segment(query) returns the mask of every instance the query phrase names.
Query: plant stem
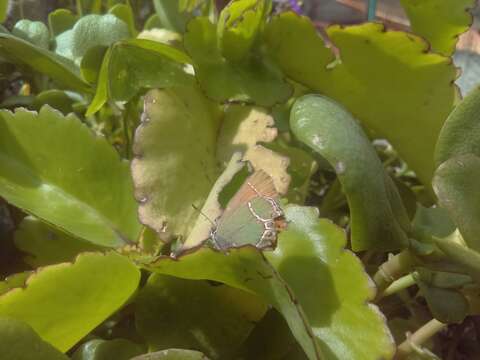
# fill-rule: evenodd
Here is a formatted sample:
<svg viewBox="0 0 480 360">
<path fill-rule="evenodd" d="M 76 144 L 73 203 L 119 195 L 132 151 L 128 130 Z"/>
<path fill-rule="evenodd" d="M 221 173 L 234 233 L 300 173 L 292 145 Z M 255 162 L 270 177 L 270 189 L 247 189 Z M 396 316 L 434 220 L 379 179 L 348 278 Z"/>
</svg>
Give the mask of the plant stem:
<svg viewBox="0 0 480 360">
<path fill-rule="evenodd" d="M 389 285 L 382 293 L 377 296 L 377 298 L 379 298 L 387 296 L 394 294 L 411 286 L 415 284 L 415 281 L 411 273 L 396 280 Z"/>
<path fill-rule="evenodd" d="M 447 327 L 447 324 L 442 323 L 435 319 L 432 319 L 411 335 L 403 342 L 397 347 L 397 352 L 395 358 L 395 360 L 405 359 L 413 350 L 415 345 L 420 346 L 440 331 Z"/>
<path fill-rule="evenodd" d="M 413 268 L 416 263 L 416 260 L 412 253 L 407 249 L 406 249 L 396 255 L 390 256 L 388 260 L 381 265 L 376 273 L 374 274 L 373 279 L 377 287 L 377 299 L 381 297 L 385 289 L 394 281 L 398 279 L 402 276 L 410 272 Z"/>
</svg>

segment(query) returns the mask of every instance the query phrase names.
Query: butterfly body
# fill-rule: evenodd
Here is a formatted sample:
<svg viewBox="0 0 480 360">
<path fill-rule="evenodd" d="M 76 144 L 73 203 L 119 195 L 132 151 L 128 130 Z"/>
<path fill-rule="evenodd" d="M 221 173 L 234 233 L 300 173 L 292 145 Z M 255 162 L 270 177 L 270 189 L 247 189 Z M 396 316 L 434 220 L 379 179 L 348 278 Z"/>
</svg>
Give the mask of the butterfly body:
<svg viewBox="0 0 480 360">
<path fill-rule="evenodd" d="M 223 214 L 216 221 L 216 225 L 211 233 L 211 238 L 215 246 L 222 250 L 232 247 L 237 247 L 250 244 L 263 249 L 267 248 L 271 249 L 275 247 L 278 233 L 286 225 L 283 212 L 278 202 L 278 195 L 274 187 L 272 179 L 268 175 L 262 171 L 258 171 L 249 177 L 228 204 Z"/>
</svg>

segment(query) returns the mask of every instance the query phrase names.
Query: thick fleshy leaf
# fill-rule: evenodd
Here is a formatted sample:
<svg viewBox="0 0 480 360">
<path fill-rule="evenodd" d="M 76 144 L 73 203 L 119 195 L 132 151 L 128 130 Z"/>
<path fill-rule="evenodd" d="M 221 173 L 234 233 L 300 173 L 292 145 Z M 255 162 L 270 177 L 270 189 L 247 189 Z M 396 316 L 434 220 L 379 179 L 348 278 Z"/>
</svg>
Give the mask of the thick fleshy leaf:
<svg viewBox="0 0 480 360">
<path fill-rule="evenodd" d="M 139 216 L 142 222 L 158 232 L 167 231 L 173 234 L 187 236 L 199 212 L 191 205 L 201 206 L 208 195 L 211 187 L 217 176 L 217 166 L 215 157 L 216 139 L 219 123 L 212 104 L 208 102 L 199 90 L 193 87 L 177 87 L 172 89 L 151 91 L 146 95 L 142 123 L 136 131 L 133 149 L 135 157 L 131 166 L 135 189 L 135 195 L 139 203 Z"/>
<path fill-rule="evenodd" d="M 281 314 L 274 309 L 270 309 L 267 313 L 255 327 L 239 352 L 237 358 L 242 359 L 254 359 L 256 358 L 264 360 L 285 359 L 294 360 L 306 359 L 305 355 L 293 336 L 287 324 Z M 292 352 L 300 352 L 300 357 L 291 357 Z"/>
<path fill-rule="evenodd" d="M 153 0 L 154 7 L 161 24 L 161 27 L 170 30 L 181 33 L 185 31 L 186 24 L 191 16 L 189 13 L 180 11 L 180 5 L 178 1 L 162 0 Z"/>
<path fill-rule="evenodd" d="M 453 241 L 449 238 L 445 238 L 441 239 L 436 239 L 435 242 L 442 252 L 451 260 L 462 267 L 468 275 L 469 275 L 480 285 L 480 255 L 478 252 L 468 248 L 465 244 L 461 244 L 457 242 Z"/>
<path fill-rule="evenodd" d="M 27 65 L 33 69 L 50 77 L 57 82 L 65 87 L 82 92 L 91 92 L 90 85 L 83 81 L 73 63 L 66 59 L 59 56 L 54 53 L 34 45 L 22 39 L 7 33 L 0 32 L 0 54 L 10 61 L 19 64 L 23 64 Z"/>
<path fill-rule="evenodd" d="M 459 35 L 468 29 L 472 21 L 472 17 L 469 13 L 467 9 L 475 7 L 476 0 L 400 0 L 401 3 L 410 21 L 410 25 L 413 32 L 425 38 L 431 45 L 433 51 L 448 55 L 450 55 L 454 52 L 456 43 Z"/>
<path fill-rule="evenodd" d="M 215 25 L 211 23 L 207 17 L 196 17 L 188 23 L 187 31 L 184 37 L 184 45 L 187 51 L 194 61 L 194 65 L 196 76 L 202 88 L 209 97 L 220 102 L 240 102 L 253 103 L 263 106 L 269 106 L 286 101 L 290 96 L 292 91 L 290 85 L 284 81 L 280 72 L 259 56 L 252 56 L 240 63 L 231 63 L 223 57 L 218 47 L 217 31 Z"/>
<path fill-rule="evenodd" d="M 44 267 L 28 278 L 26 288 L 16 288 L 0 296 L 0 316 L 9 316 L 26 322 L 45 340 L 61 351 L 66 351 L 98 325 L 122 306 L 136 290 L 140 279 L 140 272 L 128 259 L 115 253 L 107 254 L 84 254 L 79 256 L 74 263 L 65 263 Z"/>
<path fill-rule="evenodd" d="M 107 341 L 99 339 L 95 339 L 81 345 L 81 347 L 76 350 L 72 357 L 72 360 L 129 360 L 133 357 L 141 354 L 145 351 L 144 347 L 125 339 L 116 339 Z"/>
<path fill-rule="evenodd" d="M 478 120 L 478 115 L 480 111 L 480 88 L 476 88 L 458 104 L 448 117 L 443 126 L 436 145 L 435 154 L 436 165 L 439 166 L 444 162 L 450 158 L 467 154 L 473 154 L 480 157 L 480 123 Z"/>
<path fill-rule="evenodd" d="M 103 46 L 96 46 L 88 49 L 84 56 L 82 58 L 80 65 L 80 70 L 82 75 L 84 79 L 90 83 L 96 83 L 99 75 L 102 64 L 107 51 L 107 48 Z"/>
<path fill-rule="evenodd" d="M 65 115 L 69 113 L 73 112 L 73 107 L 74 99 L 68 96 L 66 92 L 61 90 L 54 89 L 50 89 L 41 92 L 36 96 L 32 104 L 32 108 L 39 111 L 43 105 L 47 104 L 53 108 L 60 111 Z"/>
<path fill-rule="evenodd" d="M 424 40 L 411 34 L 397 31 L 386 31 L 382 24 L 370 23 L 346 27 L 334 26 L 328 28 L 327 32 L 331 40 L 340 51 L 340 61 L 334 61 L 333 55 L 318 35 L 310 20 L 291 13 L 285 13 L 273 19 L 266 28 L 266 41 L 270 52 L 287 76 L 341 103 L 377 137 L 386 138 L 425 184 L 430 184 L 434 169 L 433 156 L 435 142 L 443 122 L 452 109 L 456 94 L 456 90 L 452 83 L 456 76 L 456 71 L 450 59 L 436 54 L 426 53 L 427 45 Z"/>
<path fill-rule="evenodd" d="M 449 289 L 439 288 L 426 283 L 419 278 L 415 277 L 416 282 L 420 289 L 421 293 L 427 302 L 429 308 L 436 319 L 444 323 L 460 323 L 464 320 L 468 313 L 468 303 L 465 297 L 456 289 Z"/>
<path fill-rule="evenodd" d="M 24 287 L 26 283 L 26 281 L 30 276 L 32 272 L 30 271 L 26 271 L 20 273 L 14 274 L 9 276 L 2 281 L 0 283 L 0 295 L 1 295 L 14 288 L 20 287 Z"/>
<path fill-rule="evenodd" d="M 9 1 L 7 0 L 0 0 L 0 23 L 2 23 L 4 22 L 6 18 L 8 13 L 8 9 Z"/>
<path fill-rule="evenodd" d="M 120 246 L 135 241 L 140 230 L 140 225 L 136 217 L 137 205 L 133 197 L 133 188 L 127 163 L 120 160 L 113 147 L 103 138 L 97 137 L 73 115 L 65 117 L 46 105 L 37 113 L 20 109 L 14 113 L 7 111 L 0 111 L 0 195 L 16 206 L 78 237 L 98 245 L 107 246 Z"/>
<path fill-rule="evenodd" d="M 416 233 L 423 233 L 435 236 L 441 238 L 445 237 L 451 234 L 455 231 L 456 227 L 450 218 L 446 209 L 436 207 L 426 208 L 419 204 L 418 203 L 416 212 L 412 223 L 412 227 Z"/>
<path fill-rule="evenodd" d="M 68 360 L 69 358 L 53 347 L 53 346 L 41 339 L 39 335 L 26 323 L 12 318 L 4 317 L 0 317 L 0 331 L 1 347 L 0 358 L 3 360 L 13 359 L 18 360 Z"/>
<path fill-rule="evenodd" d="M 55 36 L 59 35 L 59 34 L 72 28 L 77 20 L 77 18 L 70 10 L 66 9 L 57 9 L 48 14 L 48 20 L 51 33 Z"/>
<path fill-rule="evenodd" d="M 88 109 L 87 115 L 91 115 L 100 109 L 109 97 L 117 101 L 128 101 L 136 95 L 143 88 L 171 87 L 181 85 L 194 85 L 194 77 L 184 71 L 184 66 L 192 61 L 185 53 L 173 47 L 155 41 L 143 39 L 136 39 L 116 43 L 106 53 L 101 67 L 95 97 Z"/>
<path fill-rule="evenodd" d="M 187 280 L 159 274 L 152 274 L 136 300 L 136 324 L 140 333 L 146 340 L 150 350 L 155 351 L 171 347 L 178 348 L 191 348 L 199 350 L 213 358 L 230 358 L 247 337 L 256 322 L 260 321 L 266 310 L 266 305 L 257 297 L 249 293 L 223 285 L 213 284 L 206 281 Z"/>
<path fill-rule="evenodd" d="M 156 352 L 146 354 L 135 357 L 130 360 L 209 360 L 205 355 L 200 352 L 192 350 L 176 349 L 167 349 L 169 350 L 164 350 Z"/>
<path fill-rule="evenodd" d="M 111 8 L 109 9 L 109 13 L 113 14 L 121 20 L 128 25 L 129 30 L 131 36 L 136 36 L 138 32 L 137 31 L 135 27 L 135 20 L 133 12 L 131 7 L 128 3 L 126 4 L 117 4 Z"/>
<path fill-rule="evenodd" d="M 44 23 L 37 21 L 31 21 L 26 19 L 22 19 L 16 23 L 12 31 L 12 35 L 16 36 L 37 46 L 40 48 L 48 50 L 49 44 L 49 33 L 48 29 Z"/>
<path fill-rule="evenodd" d="M 352 246 L 353 250 L 363 250 L 371 248 L 389 250 L 401 248 L 407 244 L 405 229 L 408 229 L 409 220 L 396 188 L 392 181 L 385 172 L 378 156 L 362 129 L 348 112 L 334 101 L 324 97 L 315 95 L 306 95 L 296 100 L 292 108 L 290 123 L 292 131 L 297 138 L 325 158 L 334 168 L 349 202 L 351 220 Z"/>
<path fill-rule="evenodd" d="M 394 345 L 384 317 L 374 305 L 367 303 L 374 298 L 375 290 L 359 259 L 353 253 L 343 250 L 347 239 L 342 229 L 325 219 L 318 220 L 318 212 L 313 208 L 290 206 L 284 210 L 289 224 L 287 230 L 280 234 L 277 248 L 274 252 L 264 254 L 291 288 L 303 309 L 315 335 L 319 341 L 325 360 L 332 359 L 338 360 L 347 359 L 369 360 L 370 359 L 391 358 L 394 351 Z"/>
<path fill-rule="evenodd" d="M 283 139 L 279 138 L 274 142 L 264 145 L 268 148 L 285 157 L 289 159 L 287 170 L 291 180 L 286 195 L 286 197 L 290 203 L 303 204 L 309 193 L 311 176 L 315 173 L 318 167 L 316 162 L 311 153 L 292 145 Z"/>
<path fill-rule="evenodd" d="M 221 53 L 228 61 L 237 62 L 244 60 L 248 55 L 257 37 L 258 32 L 264 26 L 265 18 L 269 15 L 271 8 L 271 0 L 234 0 L 227 4 L 220 14 L 217 26 L 218 42 Z"/>
<path fill-rule="evenodd" d="M 272 266 L 256 248 L 247 246 L 242 248 L 232 249 L 226 254 L 204 247 L 195 250 L 191 253 L 187 253 L 176 259 L 169 257 L 161 257 L 154 262 L 142 265 L 152 271 L 182 278 L 199 280 L 208 279 L 218 281 L 237 288 L 256 294 L 276 308 L 285 318 L 294 336 L 303 348 L 309 359 L 322 359 L 319 347 L 315 339 L 311 328 L 295 295 L 288 285 L 284 282 L 277 272 Z"/>
<path fill-rule="evenodd" d="M 78 253 L 89 251 L 98 251 L 105 248 L 96 246 L 91 243 L 73 237 L 44 223 L 37 219 L 31 216 L 27 216 L 20 224 L 15 234 L 15 244 L 17 248 L 28 254 L 24 259 L 25 262 L 35 268 L 41 266 L 49 265 L 73 260 Z"/>
<path fill-rule="evenodd" d="M 109 87 L 111 97 L 115 100 L 128 101 L 142 88 L 153 88 L 168 87 L 180 85 L 193 85 L 194 81 L 192 76 L 188 74 L 184 71 L 184 65 L 192 61 L 183 52 L 173 47 L 150 40 L 139 39 L 116 43 L 113 47 L 109 65 L 109 78 L 110 82 Z"/>
<path fill-rule="evenodd" d="M 56 53 L 73 61 L 78 65 L 80 65 L 81 60 L 89 48 L 96 46 L 108 46 L 116 42 L 130 37 L 130 32 L 127 24 L 112 14 L 100 15 L 91 14 L 83 17 L 77 21 L 73 28 L 62 33 L 56 37 Z"/>
<path fill-rule="evenodd" d="M 276 190 L 281 194 L 286 194 L 289 185 L 290 177 L 287 172 L 287 167 L 289 163 L 288 158 L 277 153 L 265 147 L 261 144 L 272 142 L 277 136 L 277 130 L 274 126 L 274 122 L 271 116 L 265 109 L 258 107 L 235 105 L 230 105 L 225 111 L 224 116 L 219 134 L 216 153 L 219 161 L 223 163 L 227 163 L 235 152 L 239 151 L 243 153 L 243 160 L 248 160 L 254 169 L 261 169 L 271 176 L 274 182 Z"/>
<path fill-rule="evenodd" d="M 459 229 L 465 241 L 469 247 L 480 252 L 480 189 L 479 185 L 480 173 L 480 157 L 470 154 L 450 158 L 439 167 L 435 174 L 433 185 L 436 194 L 441 207 L 445 208 Z"/>
</svg>

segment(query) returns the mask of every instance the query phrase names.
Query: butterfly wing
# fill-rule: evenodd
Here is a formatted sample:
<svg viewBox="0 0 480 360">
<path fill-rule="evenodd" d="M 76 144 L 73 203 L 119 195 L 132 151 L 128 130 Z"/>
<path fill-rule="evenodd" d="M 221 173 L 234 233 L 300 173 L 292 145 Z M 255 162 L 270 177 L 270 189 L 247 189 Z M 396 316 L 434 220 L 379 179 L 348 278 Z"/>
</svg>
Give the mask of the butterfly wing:
<svg viewBox="0 0 480 360">
<path fill-rule="evenodd" d="M 233 210 L 245 204 L 255 198 L 260 197 L 267 197 L 275 200 L 278 198 L 278 194 L 275 188 L 272 178 L 262 170 L 258 170 L 248 177 L 237 192 L 231 199 L 227 205 L 223 214 L 228 216 Z"/>
</svg>

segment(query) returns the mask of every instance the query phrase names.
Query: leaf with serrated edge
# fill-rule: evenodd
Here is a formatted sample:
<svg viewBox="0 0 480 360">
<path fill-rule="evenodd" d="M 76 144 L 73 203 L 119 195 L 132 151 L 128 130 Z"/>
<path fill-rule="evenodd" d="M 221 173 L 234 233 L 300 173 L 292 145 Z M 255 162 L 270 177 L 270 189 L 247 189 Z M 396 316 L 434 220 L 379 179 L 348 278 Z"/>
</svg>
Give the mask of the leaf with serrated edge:
<svg viewBox="0 0 480 360">
<path fill-rule="evenodd" d="M 267 305 L 256 296 L 250 293 L 224 285 L 212 284 L 206 281 L 187 280 L 159 274 L 152 274 L 136 298 L 136 327 L 147 343 L 151 351 L 161 350 L 169 347 L 184 348 L 195 348 L 214 358 L 230 358 L 244 341 L 252 329 L 265 313 Z"/>
<path fill-rule="evenodd" d="M 424 37 L 432 45 L 432 50 L 447 55 L 451 55 L 454 51 L 459 35 L 467 30 L 472 22 L 472 15 L 467 11 L 474 7 L 476 2 L 475 0 L 402 0 L 400 1 L 410 21 L 411 28 L 413 32 Z"/>
<path fill-rule="evenodd" d="M 136 130 L 133 148 L 134 157 L 131 167 L 135 188 L 135 196 L 139 203 L 139 217 L 142 222 L 158 232 L 167 231 L 174 235 L 187 236 L 199 214 L 193 206 L 202 206 L 217 176 L 217 167 L 215 157 L 216 138 L 219 120 L 211 103 L 195 87 L 176 87 L 171 89 L 149 91 L 146 96 L 142 123 Z"/>
<path fill-rule="evenodd" d="M 264 106 L 269 106 L 286 101 L 291 95 L 292 90 L 290 85 L 284 81 L 282 74 L 264 59 L 259 56 L 252 56 L 246 61 L 239 63 L 231 63 L 224 59 L 217 46 L 217 38 L 216 27 L 205 17 L 196 17 L 188 23 L 187 31 L 184 36 L 184 45 L 187 52 L 194 61 L 195 74 L 200 85 L 207 95 L 214 100 L 221 102 L 239 102 L 252 103 Z"/>
<path fill-rule="evenodd" d="M 271 54 L 288 77 L 343 104 L 375 137 L 386 138 L 426 185 L 430 184 L 434 169 L 433 155 L 436 138 L 446 117 L 452 109 L 456 96 L 456 89 L 453 83 L 456 77 L 456 70 L 452 63 L 451 59 L 437 54 L 427 53 L 428 45 L 424 40 L 411 34 L 398 31 L 386 31 L 382 24 L 370 23 L 345 27 L 331 26 L 327 30 L 330 39 L 340 52 L 340 61 L 335 62 L 331 50 L 327 49 L 310 20 L 291 13 L 286 13 L 274 18 L 267 26 L 265 39 Z"/>
<path fill-rule="evenodd" d="M 64 117 L 62 114 L 46 105 L 38 113 L 19 109 L 14 113 L 4 110 L 0 112 L 0 195 L 16 206 L 62 229 L 94 244 L 113 247 L 135 242 L 141 227 L 136 217 L 137 205 L 133 197 L 133 188 L 128 169 L 128 163 L 121 160 L 113 147 L 103 138 L 97 137 L 73 115 Z"/>
<path fill-rule="evenodd" d="M 274 122 L 271 116 L 265 109 L 258 107 L 231 105 L 226 109 L 219 135 L 217 146 L 217 154 L 218 160 L 224 163 L 228 161 L 233 153 L 237 151 L 244 152 L 243 160 L 249 160 L 254 169 L 262 169 L 272 177 L 277 191 L 282 194 L 286 193 L 290 181 L 290 177 L 287 172 L 289 162 L 288 158 L 264 147 L 259 143 L 268 143 L 273 141 L 277 136 L 277 130 L 274 126 Z"/>
<path fill-rule="evenodd" d="M 15 232 L 14 239 L 16 247 L 29 255 L 24 257 L 25 262 L 35 268 L 41 266 L 49 265 L 67 261 L 72 261 L 80 252 L 95 251 L 105 249 L 83 240 L 78 239 L 68 234 L 48 225 L 36 218 L 31 216 L 26 216 L 22 221 Z"/>
<path fill-rule="evenodd" d="M 227 255 L 210 248 L 203 247 L 196 249 L 192 249 L 190 253 L 184 253 L 179 258 L 161 257 L 156 261 L 142 266 L 154 272 L 189 279 L 208 279 L 218 281 L 237 288 L 256 294 L 276 308 L 285 318 L 294 336 L 303 348 L 309 359 L 322 359 L 319 347 L 303 311 L 290 287 L 285 283 L 274 268 L 256 248 L 249 246 L 239 248 L 232 248 Z"/>
<path fill-rule="evenodd" d="M 394 352 L 394 343 L 384 318 L 375 305 L 367 303 L 374 298 L 375 290 L 373 284 L 363 268 L 361 263 L 352 252 L 344 249 L 346 239 L 343 230 L 326 219 L 318 219 L 318 211 L 314 208 L 295 206 L 289 206 L 284 210 L 289 225 L 286 231 L 280 233 L 277 247 L 274 252 L 266 252 L 265 255 L 292 290 L 302 307 L 322 350 L 325 359 L 354 359 L 359 360 L 390 359 Z"/>
<path fill-rule="evenodd" d="M 121 307 L 135 291 L 140 279 L 140 272 L 129 260 L 122 256 L 112 252 L 107 254 L 87 253 L 78 256 L 74 263 L 64 263 L 41 268 L 27 279 L 25 288 L 15 288 L 0 296 L 0 316 L 6 316 L 25 321 L 45 340 L 61 351 L 66 351 Z"/>
</svg>

